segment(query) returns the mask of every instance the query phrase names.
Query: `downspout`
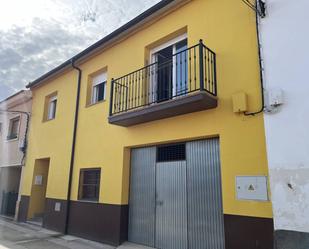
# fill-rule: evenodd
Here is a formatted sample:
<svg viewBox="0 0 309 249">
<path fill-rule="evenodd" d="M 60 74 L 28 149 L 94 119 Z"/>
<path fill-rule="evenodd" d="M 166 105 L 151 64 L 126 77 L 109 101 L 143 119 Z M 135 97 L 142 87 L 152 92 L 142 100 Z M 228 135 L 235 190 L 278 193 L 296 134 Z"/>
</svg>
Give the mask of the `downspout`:
<svg viewBox="0 0 309 249">
<path fill-rule="evenodd" d="M 264 80 L 263 69 L 262 58 L 260 40 L 259 21 L 259 14 L 257 10 L 256 13 L 256 27 L 258 51 L 259 67 L 260 75 L 260 79 L 261 97 L 261 109 L 255 112 L 245 112 L 244 115 L 247 116 L 254 116 L 258 114 L 263 112 L 265 108 L 264 91 Z M 256 9 L 258 8 L 258 4 L 256 1 Z"/>
<path fill-rule="evenodd" d="M 82 73 L 81 69 L 74 65 L 74 59 L 72 59 L 71 62 L 72 67 L 78 71 L 78 77 L 77 92 L 75 110 L 74 126 L 73 135 L 70 164 L 69 175 L 68 183 L 67 200 L 66 212 L 65 229 L 65 234 L 69 233 L 68 232 L 68 228 L 70 211 L 70 200 L 72 185 L 72 179 L 74 166 L 76 138 L 78 121 L 79 107 L 80 96 L 81 82 Z"/>
</svg>

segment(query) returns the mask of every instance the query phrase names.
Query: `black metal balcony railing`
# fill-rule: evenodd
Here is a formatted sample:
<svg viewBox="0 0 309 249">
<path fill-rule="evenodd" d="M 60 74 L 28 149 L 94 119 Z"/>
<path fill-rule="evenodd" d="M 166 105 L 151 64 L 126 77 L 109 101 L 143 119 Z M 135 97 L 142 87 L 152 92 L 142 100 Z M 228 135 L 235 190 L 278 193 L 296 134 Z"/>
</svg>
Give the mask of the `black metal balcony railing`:
<svg viewBox="0 0 309 249">
<path fill-rule="evenodd" d="M 165 58 L 159 62 L 156 62 L 117 79 L 112 79 L 111 85 L 110 116 L 121 113 L 173 99 L 199 91 L 205 91 L 213 96 L 217 96 L 216 63 L 216 54 L 210 49 L 203 44 L 201 39 L 200 43 L 175 54 L 170 58 Z"/>
</svg>

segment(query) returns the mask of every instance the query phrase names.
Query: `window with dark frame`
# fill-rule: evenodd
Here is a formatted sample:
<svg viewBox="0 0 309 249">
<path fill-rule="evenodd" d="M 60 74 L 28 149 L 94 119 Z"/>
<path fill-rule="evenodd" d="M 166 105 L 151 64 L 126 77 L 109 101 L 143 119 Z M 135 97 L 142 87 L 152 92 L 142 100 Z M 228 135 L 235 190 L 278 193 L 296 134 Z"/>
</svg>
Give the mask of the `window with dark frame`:
<svg viewBox="0 0 309 249">
<path fill-rule="evenodd" d="M 81 169 L 80 174 L 79 184 L 79 188 L 78 199 L 80 200 L 97 202 L 99 200 L 100 182 L 101 169 L 97 168 L 98 169 Z"/>
<path fill-rule="evenodd" d="M 18 133 L 20 118 L 18 117 L 10 120 L 9 128 L 9 132 L 7 138 L 7 140 L 10 140 L 18 138 Z"/>
</svg>

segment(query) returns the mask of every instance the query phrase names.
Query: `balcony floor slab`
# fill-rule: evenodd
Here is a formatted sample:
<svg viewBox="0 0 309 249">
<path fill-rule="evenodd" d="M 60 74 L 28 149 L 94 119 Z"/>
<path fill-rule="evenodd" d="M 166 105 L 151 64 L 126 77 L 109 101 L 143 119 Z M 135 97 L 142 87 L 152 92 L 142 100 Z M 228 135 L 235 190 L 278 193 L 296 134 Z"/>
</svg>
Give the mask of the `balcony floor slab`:
<svg viewBox="0 0 309 249">
<path fill-rule="evenodd" d="M 153 104 L 148 106 L 117 114 L 109 117 L 109 123 L 121 126 L 127 127 L 156 120 L 162 119 L 185 114 L 210 109 L 217 108 L 217 97 L 214 96 L 205 91 L 200 91 L 195 93 L 182 96 L 169 100 L 162 102 Z"/>
</svg>

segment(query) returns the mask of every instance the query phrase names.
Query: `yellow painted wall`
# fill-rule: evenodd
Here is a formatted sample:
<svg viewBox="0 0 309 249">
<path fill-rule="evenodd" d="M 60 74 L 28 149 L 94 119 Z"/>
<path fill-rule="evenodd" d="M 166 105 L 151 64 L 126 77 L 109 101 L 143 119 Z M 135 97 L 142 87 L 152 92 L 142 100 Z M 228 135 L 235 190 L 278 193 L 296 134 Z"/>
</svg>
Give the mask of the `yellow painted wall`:
<svg viewBox="0 0 309 249">
<path fill-rule="evenodd" d="M 233 113 L 232 96 L 235 92 L 243 91 L 248 94 L 248 110 L 256 110 L 260 108 L 260 91 L 255 19 L 254 13 L 240 1 L 222 0 L 194 0 L 135 34 L 79 66 L 83 71 L 79 120 L 77 134 L 75 164 L 73 179 L 72 199 L 76 201 L 78 193 L 78 181 L 80 168 L 102 167 L 101 176 L 100 202 L 114 204 L 128 204 L 129 158 L 129 147 L 206 137 L 218 135 L 220 139 L 224 213 L 263 217 L 272 217 L 270 202 L 237 201 L 235 197 L 235 175 L 267 175 L 267 162 L 264 135 L 263 116 L 247 117 Z M 148 46 L 179 29 L 187 29 L 189 45 L 197 44 L 200 39 L 217 54 L 217 68 L 219 105 L 216 109 L 193 113 L 162 120 L 155 121 L 126 128 L 108 124 L 110 79 L 119 77 L 144 66 Z M 77 71 L 71 71 L 49 83 L 34 89 L 33 110 L 30 138 L 30 148 L 27 160 L 27 172 L 22 193 L 29 196 L 34 159 L 47 155 L 52 158 L 46 196 L 63 199 L 66 195 L 72 134 L 77 75 Z M 88 76 L 106 67 L 108 73 L 107 100 L 98 104 L 86 107 Z M 58 91 L 58 109 L 56 119 L 42 124 L 43 104 L 45 97 L 54 91 Z"/>
<path fill-rule="evenodd" d="M 47 84 L 33 91 L 33 101 L 30 126 L 29 135 L 29 144 L 27 154 L 25 171 L 23 176 L 24 180 L 22 190 L 22 195 L 30 195 L 35 160 L 42 158 L 50 158 L 50 164 L 49 179 L 47 189 L 47 197 L 53 197 L 61 199 L 65 199 L 67 195 L 67 183 L 68 179 L 72 140 L 73 133 L 74 117 L 76 94 L 77 78 L 76 73 L 72 71 L 58 79 L 51 84 Z M 56 119 L 43 122 L 44 112 L 45 97 L 49 95 L 57 90 L 57 108 Z"/>
</svg>

